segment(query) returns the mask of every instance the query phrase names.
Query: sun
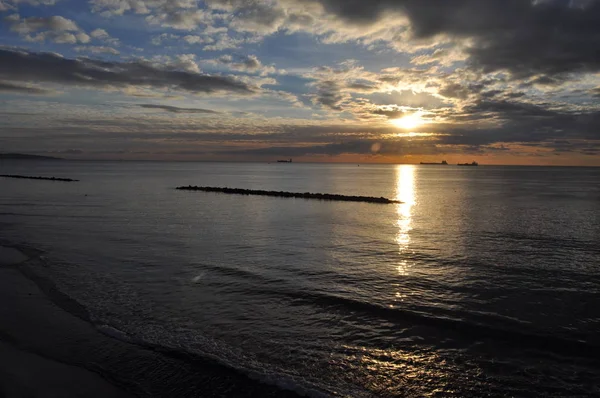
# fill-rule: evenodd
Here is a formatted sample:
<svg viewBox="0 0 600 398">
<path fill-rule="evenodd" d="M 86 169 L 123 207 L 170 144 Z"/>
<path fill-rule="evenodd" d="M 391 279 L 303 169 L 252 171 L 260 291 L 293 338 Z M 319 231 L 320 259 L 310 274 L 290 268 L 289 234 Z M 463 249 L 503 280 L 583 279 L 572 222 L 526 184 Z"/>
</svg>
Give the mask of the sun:
<svg viewBox="0 0 600 398">
<path fill-rule="evenodd" d="M 424 122 L 419 112 L 404 116 L 398 119 L 394 119 L 390 120 L 391 123 L 400 128 L 405 129 L 413 129 L 422 125 Z"/>
</svg>

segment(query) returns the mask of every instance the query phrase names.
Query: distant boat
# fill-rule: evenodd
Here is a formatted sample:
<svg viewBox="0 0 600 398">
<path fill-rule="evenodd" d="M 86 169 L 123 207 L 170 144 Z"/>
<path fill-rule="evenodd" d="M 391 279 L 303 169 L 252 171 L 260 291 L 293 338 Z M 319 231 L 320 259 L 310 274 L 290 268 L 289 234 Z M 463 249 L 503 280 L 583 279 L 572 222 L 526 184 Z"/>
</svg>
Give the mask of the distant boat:
<svg viewBox="0 0 600 398">
<path fill-rule="evenodd" d="M 448 165 L 447 161 L 443 160 L 441 163 L 429 162 L 422 162 L 419 164 L 424 165 Z"/>
<path fill-rule="evenodd" d="M 461 166 L 478 166 L 478 163 L 475 161 L 471 162 L 473 163 L 459 163 L 456 165 Z"/>
<path fill-rule="evenodd" d="M 277 163 L 292 163 L 292 159 L 288 159 L 290 160 L 277 160 Z"/>
</svg>

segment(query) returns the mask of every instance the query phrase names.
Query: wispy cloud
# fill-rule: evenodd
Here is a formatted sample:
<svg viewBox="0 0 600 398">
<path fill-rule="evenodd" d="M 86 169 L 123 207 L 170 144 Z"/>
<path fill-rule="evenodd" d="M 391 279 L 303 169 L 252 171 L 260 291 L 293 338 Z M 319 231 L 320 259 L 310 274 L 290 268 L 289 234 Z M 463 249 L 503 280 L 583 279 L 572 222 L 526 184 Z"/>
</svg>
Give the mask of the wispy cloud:
<svg viewBox="0 0 600 398">
<path fill-rule="evenodd" d="M 150 109 L 155 109 L 162 110 L 173 113 L 186 113 L 207 114 L 219 114 L 219 112 L 212 110 L 197 108 L 185 108 L 165 105 L 151 104 L 139 104 L 140 107 Z"/>
<path fill-rule="evenodd" d="M 55 91 L 33 86 L 29 85 L 23 85 L 17 84 L 10 82 L 0 81 L 0 92 L 19 93 L 26 94 L 43 95 L 54 94 Z"/>
</svg>

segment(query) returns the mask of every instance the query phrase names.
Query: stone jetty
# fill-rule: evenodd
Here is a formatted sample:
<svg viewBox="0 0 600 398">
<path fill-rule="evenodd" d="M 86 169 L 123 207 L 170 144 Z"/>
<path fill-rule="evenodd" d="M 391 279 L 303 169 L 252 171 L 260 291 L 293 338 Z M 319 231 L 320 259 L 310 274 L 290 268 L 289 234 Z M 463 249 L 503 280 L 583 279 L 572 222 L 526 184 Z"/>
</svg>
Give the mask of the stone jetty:
<svg viewBox="0 0 600 398">
<path fill-rule="evenodd" d="M 67 178 L 48 177 L 34 176 L 12 175 L 5 175 L 1 174 L 0 177 L 11 178 L 25 179 L 46 180 L 53 181 L 74 182 L 79 181 L 79 180 Z"/>
<path fill-rule="evenodd" d="M 303 193 L 299 193 L 280 191 L 273 191 L 257 190 L 222 187 L 214 187 L 192 186 L 190 185 L 177 187 L 176 189 L 181 190 L 196 191 L 211 192 L 228 194 L 265 196 L 289 198 L 310 199 L 336 201 L 358 202 L 386 204 L 402 203 L 399 201 L 381 197 L 355 196 L 333 194 L 313 193 L 307 192 Z"/>
</svg>

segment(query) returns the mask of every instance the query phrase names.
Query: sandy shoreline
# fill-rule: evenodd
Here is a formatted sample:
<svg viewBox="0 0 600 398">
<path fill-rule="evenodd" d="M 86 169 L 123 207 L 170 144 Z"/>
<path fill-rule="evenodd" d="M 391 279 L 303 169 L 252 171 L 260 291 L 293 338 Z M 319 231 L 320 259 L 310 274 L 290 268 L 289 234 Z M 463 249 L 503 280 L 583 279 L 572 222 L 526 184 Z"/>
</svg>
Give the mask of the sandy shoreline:
<svg viewBox="0 0 600 398">
<path fill-rule="evenodd" d="M 23 262 L 29 258 L 25 254 L 15 248 L 9 247 L 0 246 L 0 266 L 9 266 L 16 265 Z"/>
<path fill-rule="evenodd" d="M 103 333 L 92 323 L 86 320 L 88 315 L 86 309 L 55 288 L 50 282 L 32 272 L 37 266 L 44 266 L 34 253 L 28 261 L 23 262 L 24 253 L 5 247 L 0 253 L 0 301 L 10 304 L 0 306 L 0 397 L 20 398 L 31 397 L 111 397 L 122 398 L 132 396 L 165 397 L 192 396 L 213 397 L 295 397 L 296 393 L 263 383 L 209 358 L 192 357 L 186 352 L 171 351 L 133 344 Z M 75 379 L 79 382 L 68 382 Z"/>
<path fill-rule="evenodd" d="M 46 398 L 57 397 L 129 397 L 125 393 L 107 382 L 98 375 L 85 369 L 60 363 L 35 354 L 20 350 L 13 346 L 0 340 L 0 396 L 8 398 L 35 397 Z"/>
<path fill-rule="evenodd" d="M 6 305 L 0 306 L 0 396 L 10 398 L 33 397 L 45 398 L 64 397 L 111 397 L 124 398 L 129 396 L 117 387 L 104 380 L 100 375 L 84 368 L 65 364 L 36 354 L 39 339 L 35 337 L 41 333 L 52 333 L 52 325 L 49 321 L 60 310 L 53 305 L 38 288 L 35 284 L 25 278 L 15 267 L 29 258 L 17 249 L 0 246 L 0 300 Z"/>
</svg>

